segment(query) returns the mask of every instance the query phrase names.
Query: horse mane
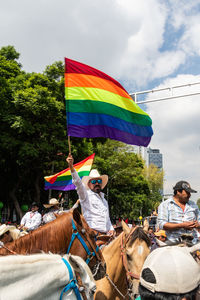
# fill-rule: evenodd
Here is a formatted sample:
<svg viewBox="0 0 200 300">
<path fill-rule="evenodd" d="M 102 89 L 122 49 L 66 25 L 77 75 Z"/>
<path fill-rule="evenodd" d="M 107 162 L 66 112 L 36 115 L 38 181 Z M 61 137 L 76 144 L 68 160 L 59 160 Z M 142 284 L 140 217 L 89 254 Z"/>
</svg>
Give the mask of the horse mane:
<svg viewBox="0 0 200 300">
<path fill-rule="evenodd" d="M 129 242 L 132 245 L 136 239 L 138 239 L 146 242 L 147 246 L 150 247 L 151 247 L 151 243 L 150 239 L 143 229 L 142 227 L 136 227 L 136 228 L 130 237 Z M 110 249 L 112 249 L 114 244 L 120 243 L 123 232 L 113 240 L 107 245 L 106 245 L 101 249 L 109 253 Z"/>
<path fill-rule="evenodd" d="M 148 236 L 145 232 L 142 227 L 136 227 L 136 228 L 130 238 L 130 243 L 135 243 L 133 242 L 137 239 L 145 241 L 146 243 L 149 247 L 151 246 L 151 242 Z"/>
<path fill-rule="evenodd" d="M 68 241 L 67 231 L 69 231 L 71 227 L 72 212 L 67 212 L 60 215 L 55 220 L 44 225 L 40 227 L 26 235 L 6 244 L 7 248 L 20 254 L 24 254 L 37 253 L 42 251 L 47 252 L 51 251 L 52 253 L 63 254 L 66 252 L 66 245 Z M 1 247 L 0 251 L 0 255 L 5 255 L 9 254 L 9 251 Z"/>
</svg>

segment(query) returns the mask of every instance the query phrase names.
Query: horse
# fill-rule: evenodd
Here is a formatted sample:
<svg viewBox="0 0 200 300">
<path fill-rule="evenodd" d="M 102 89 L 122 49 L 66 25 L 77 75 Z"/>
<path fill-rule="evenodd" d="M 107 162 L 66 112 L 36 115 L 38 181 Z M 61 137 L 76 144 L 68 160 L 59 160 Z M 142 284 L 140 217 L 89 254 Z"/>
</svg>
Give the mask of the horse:
<svg viewBox="0 0 200 300">
<path fill-rule="evenodd" d="M 28 234 L 27 232 L 23 231 L 22 232 L 13 225 L 9 225 L 3 224 L 0 227 L 0 241 L 4 243 L 5 244 L 12 241 L 17 239 L 18 238 L 27 234 Z"/>
<path fill-rule="evenodd" d="M 83 216 L 81 216 L 78 210 L 74 209 L 73 211 L 70 211 L 57 216 L 55 220 L 44 225 L 24 236 L 3 246 L 0 250 L 0 255 L 27 254 L 39 253 L 42 251 L 46 253 L 50 252 L 56 254 L 64 254 L 69 253 L 82 257 L 89 265 L 96 279 L 102 278 L 105 274 L 105 261 L 100 249 L 97 246 L 95 240 L 95 233 L 87 224 Z"/>
<path fill-rule="evenodd" d="M 0 272 L 2 275 L 0 281 L 0 299 L 5 300 L 9 299 L 18 300 L 33 299 L 42 300 L 46 299 L 50 300 L 61 299 L 65 300 L 70 299 L 84 299 L 79 291 L 75 275 L 75 272 L 78 272 L 81 278 L 82 283 L 81 290 L 84 289 L 85 296 L 90 300 L 92 300 L 96 287 L 96 285 L 91 272 L 88 266 L 83 259 L 78 256 L 68 255 L 62 256 L 55 254 L 34 254 L 30 255 L 20 255 L 0 257 Z"/>
<path fill-rule="evenodd" d="M 108 245 L 103 248 L 102 251 L 106 262 L 107 274 L 103 279 L 96 281 L 97 289 L 95 295 L 95 300 L 109 300 L 130 299 L 129 288 L 127 284 L 127 280 L 132 285 L 131 290 L 131 295 L 135 295 L 138 294 L 139 276 L 145 259 L 150 252 L 151 243 L 149 238 L 142 228 L 138 226 L 134 227 L 130 229 L 125 222 L 122 221 L 123 232 Z"/>
</svg>

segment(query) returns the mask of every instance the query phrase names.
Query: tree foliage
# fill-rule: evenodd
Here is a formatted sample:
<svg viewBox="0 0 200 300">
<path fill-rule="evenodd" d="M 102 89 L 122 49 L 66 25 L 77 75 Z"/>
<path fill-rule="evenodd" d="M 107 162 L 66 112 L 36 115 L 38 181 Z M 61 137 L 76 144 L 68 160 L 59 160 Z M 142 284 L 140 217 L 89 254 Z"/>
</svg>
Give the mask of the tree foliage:
<svg viewBox="0 0 200 300">
<path fill-rule="evenodd" d="M 0 69 L 2 88 L 0 94 L 1 108 L 0 106 L 1 126 L 0 146 L 1 160 L 1 169 L 4 170 L 4 179 L 1 188 L 1 192 L 4 198 L 11 198 L 16 201 L 19 193 L 21 202 L 28 201 L 28 195 L 33 200 L 40 201 L 41 188 L 43 184 L 43 173 L 52 163 L 56 158 L 57 151 L 66 151 L 67 143 L 66 133 L 65 108 L 63 94 L 63 88 L 61 88 L 60 80 L 53 78 L 49 75 L 33 73 L 29 74 L 21 71 L 20 66 L 17 62 L 18 54 L 13 47 L 9 46 L 1 49 L 0 54 Z M 60 68 L 56 73 L 63 71 L 64 66 L 58 63 L 54 68 Z M 20 214 L 19 202 L 17 209 Z M 56 97 L 60 90 L 60 96 Z"/>
<path fill-rule="evenodd" d="M 150 193 L 148 201 L 150 202 L 150 207 L 151 205 L 152 209 L 157 209 L 157 208 L 162 200 L 163 189 L 164 175 L 164 171 L 157 168 L 157 166 L 153 164 L 148 165 L 150 166 L 144 165 L 143 173 L 144 176 L 148 182 Z"/>
</svg>

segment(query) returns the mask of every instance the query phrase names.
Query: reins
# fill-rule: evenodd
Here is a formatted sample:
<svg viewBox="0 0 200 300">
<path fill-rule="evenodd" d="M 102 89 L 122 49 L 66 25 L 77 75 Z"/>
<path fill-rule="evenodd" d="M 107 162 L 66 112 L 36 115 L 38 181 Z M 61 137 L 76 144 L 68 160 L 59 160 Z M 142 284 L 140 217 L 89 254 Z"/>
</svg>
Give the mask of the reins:
<svg viewBox="0 0 200 300">
<path fill-rule="evenodd" d="M 126 253 L 126 245 L 128 242 L 131 236 L 135 230 L 135 229 L 139 227 L 137 226 L 136 226 L 132 228 L 129 234 L 125 240 L 123 244 L 123 236 L 122 234 L 121 241 L 121 248 L 122 262 L 124 267 L 126 271 L 127 278 L 129 281 L 129 275 L 131 278 L 138 279 L 139 279 L 140 276 L 137 274 L 133 273 L 128 270 L 127 258 Z"/>
<path fill-rule="evenodd" d="M 0 241 L 0 246 L 4 248 L 11 253 L 15 255 L 18 253 L 14 251 L 13 251 L 5 246 L 3 242 Z"/>
</svg>

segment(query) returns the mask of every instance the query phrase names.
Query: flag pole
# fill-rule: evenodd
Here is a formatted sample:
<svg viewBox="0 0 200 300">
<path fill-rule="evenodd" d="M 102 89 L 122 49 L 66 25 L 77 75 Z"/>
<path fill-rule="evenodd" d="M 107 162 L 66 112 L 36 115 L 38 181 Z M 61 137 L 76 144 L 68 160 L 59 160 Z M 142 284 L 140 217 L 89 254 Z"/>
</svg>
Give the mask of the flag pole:
<svg viewBox="0 0 200 300">
<path fill-rule="evenodd" d="M 69 153 L 71 156 L 71 145 L 70 136 L 68 134 L 68 141 Z"/>
</svg>

